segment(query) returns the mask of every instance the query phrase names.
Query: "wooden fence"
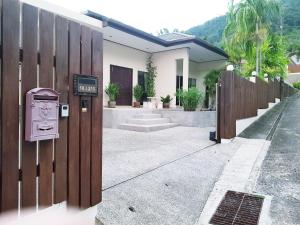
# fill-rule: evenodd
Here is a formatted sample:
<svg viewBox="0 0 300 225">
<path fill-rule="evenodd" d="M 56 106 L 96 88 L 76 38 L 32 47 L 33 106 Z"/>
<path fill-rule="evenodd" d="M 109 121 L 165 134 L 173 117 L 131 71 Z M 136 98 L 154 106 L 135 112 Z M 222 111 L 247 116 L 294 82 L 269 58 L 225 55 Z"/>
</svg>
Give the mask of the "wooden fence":
<svg viewBox="0 0 300 225">
<path fill-rule="evenodd" d="M 255 83 L 236 75 L 232 72 L 226 71 L 221 76 L 218 83 L 218 110 L 217 114 L 218 118 L 218 125 L 217 130 L 218 142 L 222 139 L 230 139 L 236 136 L 236 120 L 257 116 L 257 109 L 264 109 L 268 108 L 268 103 L 275 102 L 275 98 L 282 99 L 293 95 L 297 90 L 285 83 L 277 80 L 267 82 L 257 78 L 256 79 Z"/>
<path fill-rule="evenodd" d="M 69 205 L 85 208 L 99 203 L 101 198 L 102 138 L 102 42 L 103 38 L 101 33 L 88 27 L 60 16 L 27 4 L 23 4 L 16 0 L 1 0 L 1 20 L 0 25 L 1 36 L 1 90 L 0 121 L 1 125 L 0 138 L 0 212 L 17 209 L 22 209 L 28 207 L 36 207 L 43 208 L 67 200 Z M 24 140 L 25 98 L 25 94 L 31 89 L 37 87 L 53 88 L 60 93 L 60 102 L 70 104 L 70 114 L 68 118 L 59 118 L 59 139 L 36 142 L 28 142 Z M 98 76 L 99 82 L 99 97 L 85 97 L 88 102 L 88 112 L 82 112 L 80 105 L 81 97 L 73 95 L 73 74 L 81 74 Z"/>
</svg>

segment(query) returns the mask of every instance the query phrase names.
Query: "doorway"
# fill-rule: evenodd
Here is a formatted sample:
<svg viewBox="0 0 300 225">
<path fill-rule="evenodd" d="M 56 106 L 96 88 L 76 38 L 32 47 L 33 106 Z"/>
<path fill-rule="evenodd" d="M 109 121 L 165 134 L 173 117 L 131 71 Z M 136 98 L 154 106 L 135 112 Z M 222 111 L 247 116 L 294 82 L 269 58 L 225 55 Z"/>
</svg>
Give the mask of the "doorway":
<svg viewBox="0 0 300 225">
<path fill-rule="evenodd" d="M 119 95 L 116 99 L 116 103 L 117 105 L 130 106 L 132 105 L 132 78 L 133 70 L 129 68 L 117 66 L 115 65 L 110 65 L 110 82 L 113 83 L 117 84 L 119 87 Z"/>
</svg>

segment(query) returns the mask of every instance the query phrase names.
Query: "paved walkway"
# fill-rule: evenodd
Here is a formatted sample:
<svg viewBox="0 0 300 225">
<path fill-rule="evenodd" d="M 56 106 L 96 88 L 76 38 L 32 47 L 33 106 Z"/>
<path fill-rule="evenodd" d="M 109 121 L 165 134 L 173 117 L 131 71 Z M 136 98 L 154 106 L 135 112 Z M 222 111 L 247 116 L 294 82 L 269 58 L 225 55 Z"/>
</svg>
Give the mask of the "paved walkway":
<svg viewBox="0 0 300 225">
<path fill-rule="evenodd" d="M 250 180 L 257 178 L 256 168 L 260 167 L 262 159 L 263 159 L 267 151 L 270 144 L 270 141 L 259 139 L 247 139 L 237 137 L 232 142 L 241 144 L 236 152 L 224 169 L 221 176 L 216 183 L 213 190 L 210 195 L 203 210 L 199 219 L 196 225 L 208 225 L 210 220 L 215 212 L 221 201 L 224 197 L 227 191 L 247 192 L 251 192 L 251 186 Z"/>
<path fill-rule="evenodd" d="M 280 118 L 282 113 L 285 109 L 286 103 L 284 100 L 283 102 L 277 103 L 274 107 L 270 109 L 258 119 L 248 127 L 242 132 L 239 135 L 239 137 L 250 139 L 265 139 L 270 140 L 272 136 L 274 131 L 273 129 L 277 124 Z"/>
<path fill-rule="evenodd" d="M 224 167 L 240 145 L 237 143 L 209 146 L 215 143 L 208 141 L 208 133 L 211 129 L 205 129 L 185 127 L 177 127 L 171 129 L 150 133 L 142 133 L 113 129 L 104 129 L 104 136 L 103 174 L 104 182 L 103 201 L 98 207 L 97 218 L 107 225 L 136 225 L 140 224 L 147 225 L 192 225 L 196 222 L 215 183 L 221 174 Z"/>
<path fill-rule="evenodd" d="M 300 94 L 289 99 L 287 103 L 286 108 L 283 112 L 282 116 L 275 131 L 269 150 L 261 168 L 260 176 L 257 182 L 256 191 L 263 194 L 273 196 L 270 215 L 272 221 L 272 225 L 300 225 Z"/>
</svg>

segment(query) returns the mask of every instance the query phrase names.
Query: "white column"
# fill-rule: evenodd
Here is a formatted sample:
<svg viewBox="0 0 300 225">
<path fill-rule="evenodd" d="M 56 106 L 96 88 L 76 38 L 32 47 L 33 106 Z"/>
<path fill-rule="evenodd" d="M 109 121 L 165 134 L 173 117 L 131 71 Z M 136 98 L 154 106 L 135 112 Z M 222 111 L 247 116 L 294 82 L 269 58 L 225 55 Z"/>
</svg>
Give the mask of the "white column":
<svg viewBox="0 0 300 225">
<path fill-rule="evenodd" d="M 188 90 L 188 86 L 189 70 L 189 58 L 188 56 L 184 58 L 183 59 L 183 90 Z"/>
</svg>

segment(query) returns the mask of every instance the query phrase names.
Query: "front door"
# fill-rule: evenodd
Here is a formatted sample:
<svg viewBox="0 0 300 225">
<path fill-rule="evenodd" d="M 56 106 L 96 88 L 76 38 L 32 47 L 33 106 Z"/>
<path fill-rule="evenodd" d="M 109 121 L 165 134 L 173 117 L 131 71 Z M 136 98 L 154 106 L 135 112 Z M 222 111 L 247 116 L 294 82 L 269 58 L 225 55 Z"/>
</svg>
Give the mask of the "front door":
<svg viewBox="0 0 300 225">
<path fill-rule="evenodd" d="M 120 90 L 119 91 L 119 95 L 116 100 L 116 104 L 119 105 L 132 105 L 132 69 L 113 65 L 111 65 L 110 68 L 110 82 L 118 85 Z"/>
</svg>

